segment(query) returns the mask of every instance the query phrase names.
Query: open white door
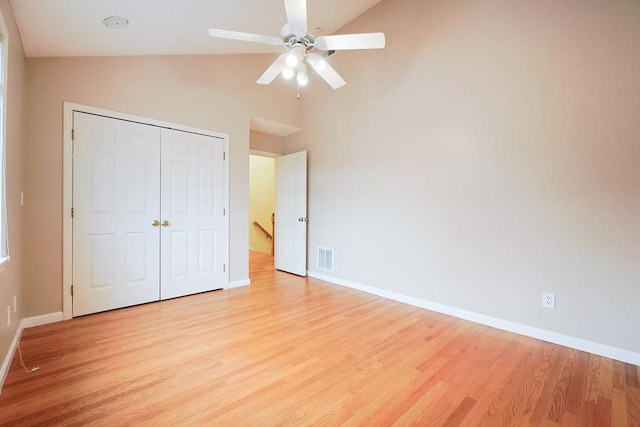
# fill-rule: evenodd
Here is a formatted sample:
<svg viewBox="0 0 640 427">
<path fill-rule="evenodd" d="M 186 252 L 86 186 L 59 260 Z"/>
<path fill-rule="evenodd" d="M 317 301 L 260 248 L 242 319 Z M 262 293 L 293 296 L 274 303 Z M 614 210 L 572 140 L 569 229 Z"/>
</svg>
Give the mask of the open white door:
<svg viewBox="0 0 640 427">
<path fill-rule="evenodd" d="M 299 275 L 306 276 L 307 262 L 307 151 L 296 153 L 275 158 L 275 268 L 284 271 Z"/>
</svg>

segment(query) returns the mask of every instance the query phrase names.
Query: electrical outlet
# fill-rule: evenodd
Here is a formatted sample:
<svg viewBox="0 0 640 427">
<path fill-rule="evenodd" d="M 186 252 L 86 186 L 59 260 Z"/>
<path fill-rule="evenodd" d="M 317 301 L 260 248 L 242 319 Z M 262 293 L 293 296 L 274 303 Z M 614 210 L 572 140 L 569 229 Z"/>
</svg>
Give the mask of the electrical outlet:
<svg viewBox="0 0 640 427">
<path fill-rule="evenodd" d="M 7 306 L 7 327 L 9 327 L 11 323 L 11 305 Z"/>
<path fill-rule="evenodd" d="M 547 292 L 543 292 L 542 299 L 542 305 L 544 308 L 555 309 L 555 294 L 553 293 Z"/>
</svg>

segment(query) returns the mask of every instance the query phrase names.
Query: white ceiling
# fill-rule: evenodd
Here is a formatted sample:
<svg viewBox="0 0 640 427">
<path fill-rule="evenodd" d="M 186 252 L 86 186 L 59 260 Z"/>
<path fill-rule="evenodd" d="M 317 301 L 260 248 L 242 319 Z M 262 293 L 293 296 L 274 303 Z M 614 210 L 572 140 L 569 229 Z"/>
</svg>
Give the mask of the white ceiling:
<svg viewBox="0 0 640 427">
<path fill-rule="evenodd" d="M 27 57 L 108 56 L 133 55 L 165 55 L 280 52 L 282 47 L 238 41 L 216 39 L 209 37 L 207 32 L 209 27 L 277 36 L 286 20 L 283 0 L 11 0 Z M 331 34 L 381 0 L 308 0 L 307 9 L 309 33 L 316 35 Z M 128 27 L 114 30 L 105 27 L 102 22 L 108 16 L 122 16 L 129 20 Z"/>
</svg>

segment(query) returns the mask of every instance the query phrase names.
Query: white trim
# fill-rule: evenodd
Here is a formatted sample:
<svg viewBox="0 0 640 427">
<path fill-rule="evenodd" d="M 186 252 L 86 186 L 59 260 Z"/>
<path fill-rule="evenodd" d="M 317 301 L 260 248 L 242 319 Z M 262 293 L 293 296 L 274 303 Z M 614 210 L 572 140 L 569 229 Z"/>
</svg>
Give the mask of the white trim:
<svg viewBox="0 0 640 427">
<path fill-rule="evenodd" d="M 64 102 L 63 127 L 63 211 L 62 215 L 63 219 L 63 290 L 63 315 L 64 319 L 68 319 L 72 318 L 72 297 L 71 293 L 72 277 L 72 220 L 70 216 L 73 199 L 72 185 L 73 179 L 73 148 L 71 134 L 73 127 L 73 111 L 75 106 Z"/>
<path fill-rule="evenodd" d="M 54 312 L 42 315 L 32 317 L 24 318 L 21 323 L 21 328 L 29 328 L 43 325 L 63 321 L 64 319 L 63 312 Z"/>
<path fill-rule="evenodd" d="M 0 108 L 0 255 L 4 255 L 4 262 L 8 261 L 10 254 L 9 232 L 8 227 L 7 189 L 6 180 L 7 127 L 8 117 L 7 111 L 8 99 L 8 86 L 9 38 L 9 33 L 2 13 L 0 10 L 0 44 L 1 57 L 0 81 L 0 96 L 2 104 Z"/>
<path fill-rule="evenodd" d="M 2 393 L 2 389 L 7 376 L 18 344 L 20 340 L 23 329 L 21 324 L 15 334 L 7 353 L 0 369 L 0 394 Z"/>
<path fill-rule="evenodd" d="M 37 326 L 58 322 L 63 320 L 63 312 L 54 312 L 43 315 L 32 317 L 22 319 L 6 355 L 0 370 L 0 394 L 1 394 L 4 382 L 7 376 L 19 342 L 24 329 Z"/>
<path fill-rule="evenodd" d="M 2 105 L 0 108 L 0 158 L 0 266 L 10 260 L 9 253 L 9 242 L 7 212 L 7 198 L 5 197 L 6 185 L 5 179 L 6 175 L 6 140 L 7 116 L 8 84 L 9 35 L 2 11 L 0 11 L 0 39 L 3 45 L 1 51 L 2 56 L 1 60 L 0 81 L 1 99 Z M 0 368 L 0 394 L 7 375 L 18 343 L 21 335 L 22 329 L 18 327 L 1 367 Z M 1 256 L 5 249 L 6 249 L 6 256 Z M 2 246 L 6 244 L 6 248 Z"/>
<path fill-rule="evenodd" d="M 250 285 L 250 279 L 242 279 L 244 280 L 240 280 L 234 281 L 229 283 L 227 289 L 231 289 L 241 287 Z"/>
<path fill-rule="evenodd" d="M 68 102 L 64 102 L 63 129 L 63 285 L 63 319 L 72 319 L 72 298 L 71 294 L 72 276 L 72 224 L 70 213 L 72 206 L 72 179 L 73 165 L 71 132 L 73 128 L 73 115 L 74 111 L 98 115 L 181 131 L 201 134 L 222 139 L 224 143 L 225 160 L 224 165 L 224 203 L 227 233 L 225 245 L 226 253 L 224 257 L 226 265 L 229 266 L 230 220 L 229 197 L 229 134 L 171 123 L 144 117 Z M 227 287 L 229 283 L 229 267 L 225 273 L 225 280 Z"/>
<path fill-rule="evenodd" d="M 413 297 L 321 274 L 311 271 L 307 271 L 308 276 L 338 285 L 343 286 L 414 306 L 425 309 L 449 315 L 462 319 L 533 338 L 602 356 L 640 366 L 640 353 L 582 339 L 505 320 Z"/>
</svg>

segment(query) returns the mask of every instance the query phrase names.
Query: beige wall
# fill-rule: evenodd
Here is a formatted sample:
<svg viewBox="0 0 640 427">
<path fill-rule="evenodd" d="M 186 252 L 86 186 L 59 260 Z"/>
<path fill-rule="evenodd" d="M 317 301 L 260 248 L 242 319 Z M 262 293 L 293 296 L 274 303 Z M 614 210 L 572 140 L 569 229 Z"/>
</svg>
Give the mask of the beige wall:
<svg viewBox="0 0 640 427">
<path fill-rule="evenodd" d="M 575 2 L 527 1 L 509 2 L 495 1 L 468 2 L 386 0 L 338 32 L 385 31 L 388 45 L 383 51 L 339 52 L 330 59 L 348 84 L 335 92 L 313 77 L 304 105 L 304 132 L 286 139 L 288 152 L 309 149 L 309 266 L 315 271 L 317 245 L 335 248 L 335 277 L 460 309 L 640 353 L 640 66 L 640 2 L 631 0 Z M 541 308 L 542 291 L 555 292 L 557 310 Z"/>
<path fill-rule="evenodd" d="M 22 169 L 24 148 L 23 135 L 23 96 L 25 60 L 21 40 L 15 22 L 9 0 L 0 0 L 0 10 L 8 28 L 9 52 L 7 77 L 6 81 L 8 94 L 6 106 L 7 121 L 6 136 L 6 174 L 7 206 L 10 255 L 11 261 L 0 266 L 0 365 L 4 361 L 23 316 L 23 300 L 22 261 L 23 257 L 22 230 L 22 209 L 20 205 L 20 192 L 23 187 L 23 173 Z M 12 316 L 11 324 L 7 328 L 7 319 L 6 306 L 13 306 L 13 296 L 17 297 L 17 310 Z"/>
<path fill-rule="evenodd" d="M 250 155 L 250 190 L 249 213 L 249 244 L 254 250 L 265 253 L 271 254 L 272 240 L 266 237 L 264 232 L 258 229 L 252 222 L 256 221 L 270 233 L 273 234 L 271 219 L 275 206 L 275 180 L 274 169 L 275 163 L 274 158 Z"/>
<path fill-rule="evenodd" d="M 283 137 L 252 130 L 250 132 L 250 149 L 274 154 L 280 154 L 284 153 L 286 149 Z"/>
<path fill-rule="evenodd" d="M 62 138 L 63 101 L 67 101 L 195 127 L 228 133 L 230 140 L 230 281 L 248 280 L 248 251 L 249 117 L 254 116 L 296 127 L 301 125 L 301 111 L 296 98 L 285 96 L 278 80 L 270 86 L 255 85 L 255 80 L 273 59 L 273 55 L 220 56 L 134 57 L 31 59 L 27 61 L 27 131 L 26 197 L 29 202 L 25 209 L 25 248 L 29 256 L 25 261 L 26 315 L 31 316 L 60 311 L 62 307 Z"/>
</svg>

